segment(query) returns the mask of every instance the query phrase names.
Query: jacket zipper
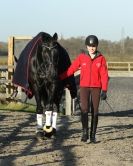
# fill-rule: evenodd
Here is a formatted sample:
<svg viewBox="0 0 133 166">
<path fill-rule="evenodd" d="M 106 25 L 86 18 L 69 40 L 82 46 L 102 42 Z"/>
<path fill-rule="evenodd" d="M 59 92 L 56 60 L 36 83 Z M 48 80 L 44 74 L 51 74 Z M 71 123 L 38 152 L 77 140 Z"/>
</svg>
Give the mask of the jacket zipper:
<svg viewBox="0 0 133 166">
<path fill-rule="evenodd" d="M 90 85 L 91 87 L 92 74 L 92 65 L 94 60 L 100 56 L 102 55 L 97 55 L 99 56 L 94 57 L 94 59 L 91 59 L 90 72 Z M 90 56 L 90 58 L 91 58 L 91 57 Z"/>
<path fill-rule="evenodd" d="M 92 77 L 91 79 L 92 75 L 92 66 L 93 60 L 91 58 L 90 69 L 90 81 L 89 85 L 91 86 L 91 81 Z"/>
</svg>

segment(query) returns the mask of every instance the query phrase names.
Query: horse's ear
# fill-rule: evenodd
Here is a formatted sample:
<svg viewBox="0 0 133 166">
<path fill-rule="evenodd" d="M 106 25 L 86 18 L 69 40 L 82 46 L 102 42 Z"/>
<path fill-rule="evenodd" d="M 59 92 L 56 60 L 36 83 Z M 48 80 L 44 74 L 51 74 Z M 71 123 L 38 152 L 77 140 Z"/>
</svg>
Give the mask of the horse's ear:
<svg viewBox="0 0 133 166">
<path fill-rule="evenodd" d="M 56 32 L 53 36 L 53 39 L 57 41 L 58 40 L 58 36 Z"/>
</svg>

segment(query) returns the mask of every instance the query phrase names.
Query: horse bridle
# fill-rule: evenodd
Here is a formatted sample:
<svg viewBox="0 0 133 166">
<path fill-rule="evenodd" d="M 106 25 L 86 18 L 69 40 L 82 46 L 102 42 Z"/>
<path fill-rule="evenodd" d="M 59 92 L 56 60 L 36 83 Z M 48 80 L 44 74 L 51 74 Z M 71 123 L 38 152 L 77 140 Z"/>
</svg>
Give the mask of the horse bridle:
<svg viewBox="0 0 133 166">
<path fill-rule="evenodd" d="M 56 47 L 57 47 L 57 44 L 55 44 L 55 45 L 50 47 L 44 44 L 42 44 L 42 47 L 44 47 L 50 50 L 51 50 Z M 52 65 L 52 62 L 50 62 L 50 65 Z"/>
<path fill-rule="evenodd" d="M 37 70 L 37 74 L 38 73 L 40 78 L 44 78 L 46 77 L 42 74 L 44 74 L 43 70 L 45 69 L 43 68 L 46 68 L 45 64 L 41 64 Z M 57 44 L 55 44 L 55 45 L 50 47 L 44 44 L 42 44 L 42 47 L 44 47 L 48 49 L 48 50 L 52 50 L 53 48 L 57 47 Z M 45 81 L 45 78 L 44 80 L 40 86 L 40 89 L 42 87 Z M 50 65 L 52 65 L 52 62 L 50 62 Z M 58 61 L 59 61 L 59 60 L 58 59 Z"/>
<path fill-rule="evenodd" d="M 42 47 L 48 48 L 50 50 L 56 47 L 57 45 L 56 43 L 55 45 L 50 47 L 45 45 L 46 44 L 42 44 Z"/>
</svg>

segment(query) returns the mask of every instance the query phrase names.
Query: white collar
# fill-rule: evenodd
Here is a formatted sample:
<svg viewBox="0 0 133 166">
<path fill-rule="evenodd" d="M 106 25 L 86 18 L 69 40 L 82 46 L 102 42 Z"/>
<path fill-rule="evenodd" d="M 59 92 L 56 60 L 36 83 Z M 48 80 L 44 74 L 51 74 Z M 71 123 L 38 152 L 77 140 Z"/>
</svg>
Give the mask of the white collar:
<svg viewBox="0 0 133 166">
<path fill-rule="evenodd" d="M 94 60 L 94 58 L 96 54 L 89 54 L 92 60 L 93 58 Z"/>
</svg>

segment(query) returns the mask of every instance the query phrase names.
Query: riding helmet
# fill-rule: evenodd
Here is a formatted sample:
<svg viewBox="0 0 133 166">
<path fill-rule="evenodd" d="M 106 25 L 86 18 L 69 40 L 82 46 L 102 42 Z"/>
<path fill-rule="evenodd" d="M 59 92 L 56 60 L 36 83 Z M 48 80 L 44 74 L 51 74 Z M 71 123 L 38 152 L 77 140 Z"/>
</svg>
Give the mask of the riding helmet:
<svg viewBox="0 0 133 166">
<path fill-rule="evenodd" d="M 92 46 L 98 46 L 99 40 L 98 42 L 98 38 L 94 35 L 90 35 L 86 38 L 85 43 L 85 45 Z"/>
</svg>

